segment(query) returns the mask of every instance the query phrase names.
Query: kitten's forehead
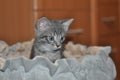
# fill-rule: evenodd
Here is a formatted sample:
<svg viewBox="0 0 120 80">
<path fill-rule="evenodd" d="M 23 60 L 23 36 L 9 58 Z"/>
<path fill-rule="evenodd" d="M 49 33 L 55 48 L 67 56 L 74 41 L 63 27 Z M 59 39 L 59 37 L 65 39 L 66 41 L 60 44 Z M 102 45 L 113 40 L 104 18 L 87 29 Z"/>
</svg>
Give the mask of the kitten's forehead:
<svg viewBox="0 0 120 80">
<path fill-rule="evenodd" d="M 51 20 L 51 22 L 50 20 L 51 24 L 49 30 L 50 30 L 55 34 L 59 35 L 60 34 L 65 34 L 65 31 L 62 24 L 58 21 Z"/>
<path fill-rule="evenodd" d="M 66 35 L 66 31 L 64 30 L 64 26 L 62 25 L 60 21 L 56 20 L 48 20 L 50 21 L 50 25 L 48 27 L 50 28 L 47 28 L 47 29 L 43 31 L 39 31 L 40 36 L 58 36 L 56 37 L 65 36 Z"/>
<path fill-rule="evenodd" d="M 51 27 L 56 28 L 62 28 L 63 26 L 60 20 L 50 20 L 51 26 Z"/>
<path fill-rule="evenodd" d="M 53 27 L 55 28 L 50 28 L 52 29 L 48 30 L 50 35 L 55 36 L 64 36 L 66 34 L 63 28 L 57 27 Z"/>
</svg>

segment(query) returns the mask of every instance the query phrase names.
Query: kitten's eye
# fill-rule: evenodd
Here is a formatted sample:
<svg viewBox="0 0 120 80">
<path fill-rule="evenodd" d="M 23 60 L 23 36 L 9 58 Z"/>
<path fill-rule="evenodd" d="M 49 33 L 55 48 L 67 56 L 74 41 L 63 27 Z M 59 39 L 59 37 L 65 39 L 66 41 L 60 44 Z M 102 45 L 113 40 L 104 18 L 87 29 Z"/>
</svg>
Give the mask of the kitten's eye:
<svg viewBox="0 0 120 80">
<path fill-rule="evenodd" d="M 61 37 L 61 41 L 64 41 L 65 39 L 65 37 Z"/>
<path fill-rule="evenodd" d="M 50 41 L 53 41 L 54 39 L 54 37 L 52 36 L 48 36 L 48 40 Z"/>
</svg>

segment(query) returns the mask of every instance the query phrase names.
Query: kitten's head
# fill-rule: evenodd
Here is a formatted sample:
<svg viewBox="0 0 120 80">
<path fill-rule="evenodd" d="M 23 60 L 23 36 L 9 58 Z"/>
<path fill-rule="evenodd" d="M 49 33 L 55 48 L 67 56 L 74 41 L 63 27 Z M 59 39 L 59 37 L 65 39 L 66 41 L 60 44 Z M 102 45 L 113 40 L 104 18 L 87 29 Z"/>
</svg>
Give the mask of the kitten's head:
<svg viewBox="0 0 120 80">
<path fill-rule="evenodd" d="M 62 43 L 63 43 L 65 39 L 66 33 L 67 32 L 69 27 L 73 20 L 74 19 L 62 20 L 49 20 L 45 17 L 40 18 L 38 21 L 37 21 L 35 26 L 36 36 L 36 40 L 39 45 L 40 43 L 40 46 L 43 50 L 48 51 L 52 51 L 50 50 L 54 51 L 58 50 L 62 48 Z"/>
</svg>

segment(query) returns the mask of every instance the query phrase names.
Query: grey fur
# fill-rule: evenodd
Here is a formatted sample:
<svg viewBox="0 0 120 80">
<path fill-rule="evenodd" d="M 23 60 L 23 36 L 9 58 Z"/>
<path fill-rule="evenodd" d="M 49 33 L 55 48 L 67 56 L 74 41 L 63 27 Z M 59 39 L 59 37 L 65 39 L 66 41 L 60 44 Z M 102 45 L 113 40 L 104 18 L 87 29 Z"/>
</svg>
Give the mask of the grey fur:
<svg viewBox="0 0 120 80">
<path fill-rule="evenodd" d="M 64 48 L 63 43 L 65 39 L 66 33 L 68 29 L 70 24 L 72 23 L 73 19 L 65 20 L 49 20 L 45 17 L 40 18 L 36 23 L 35 28 L 35 30 L 36 35 L 32 50 L 31 57 L 32 58 L 36 56 L 40 56 L 38 55 L 46 57 L 52 61 L 53 62 L 58 59 L 62 58 L 62 53 Z"/>
</svg>

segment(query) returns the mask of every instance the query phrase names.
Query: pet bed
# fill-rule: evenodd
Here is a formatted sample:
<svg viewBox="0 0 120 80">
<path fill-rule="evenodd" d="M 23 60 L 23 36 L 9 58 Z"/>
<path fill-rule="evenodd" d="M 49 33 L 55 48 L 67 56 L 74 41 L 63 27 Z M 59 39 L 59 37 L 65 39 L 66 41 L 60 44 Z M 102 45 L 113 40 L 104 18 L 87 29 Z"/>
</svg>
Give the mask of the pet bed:
<svg viewBox="0 0 120 80">
<path fill-rule="evenodd" d="M 64 54 L 66 57 L 67 58 L 57 60 L 55 63 L 53 63 L 46 58 L 41 56 L 38 56 L 33 59 L 32 60 L 28 58 L 33 41 L 34 40 L 30 41 L 29 41 L 21 43 L 17 43 L 11 46 L 7 45 L 8 44 L 3 41 L 0 41 L 0 80 L 115 80 L 116 76 L 116 69 L 114 63 L 110 57 L 109 55 L 111 51 L 111 46 L 101 47 L 95 46 L 97 47 L 90 46 L 92 47 L 87 47 L 83 45 L 78 44 L 76 45 L 70 42 L 67 44 L 65 49 Z"/>
</svg>

